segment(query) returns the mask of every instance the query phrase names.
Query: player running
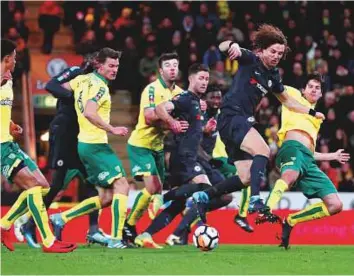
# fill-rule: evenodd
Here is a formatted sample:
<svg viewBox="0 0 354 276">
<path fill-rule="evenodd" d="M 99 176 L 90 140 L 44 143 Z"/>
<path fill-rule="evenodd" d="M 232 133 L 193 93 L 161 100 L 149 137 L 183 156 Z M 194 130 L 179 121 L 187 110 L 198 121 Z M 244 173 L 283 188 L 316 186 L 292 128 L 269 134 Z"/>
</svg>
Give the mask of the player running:
<svg viewBox="0 0 354 276">
<path fill-rule="evenodd" d="M 337 214 L 342 210 L 342 203 L 334 185 L 325 173 L 320 170 L 315 161 L 327 161 L 336 160 L 343 164 L 349 160 L 350 156 L 341 149 L 333 153 L 319 153 L 315 151 L 317 137 L 322 121 L 309 115 L 296 113 L 284 106 L 283 105 L 281 118 L 282 124 L 278 134 L 279 139 L 282 144 L 276 156 L 276 164 L 281 172 L 281 178 L 277 180 L 273 189 L 270 194 L 266 203 L 268 207 L 272 209 L 281 199 L 283 192 L 295 185 L 308 198 L 321 198 L 322 202 L 310 205 L 305 209 L 287 216 L 282 225 L 282 241 L 280 245 L 288 249 L 289 245 L 291 231 L 296 224 Z M 307 82 L 302 94 L 297 89 L 290 87 L 286 87 L 289 94 L 301 103 L 309 108 L 313 108 L 322 95 L 322 89 L 323 85 L 321 75 L 317 73 L 307 76 Z"/>
<path fill-rule="evenodd" d="M 74 66 L 68 68 L 53 78 L 47 83 L 46 88 L 57 100 L 57 112 L 50 125 L 49 134 L 49 167 L 54 170 L 53 175 L 53 179 L 50 191 L 44 198 L 44 203 L 47 210 L 59 192 L 63 190 L 66 183 L 65 179 L 72 174 L 77 173 L 81 176 L 86 175 L 85 169 L 78 155 L 77 148 L 79 129 L 77 120 L 77 116 L 74 105 L 74 94 L 60 85 L 66 83 L 80 75 L 87 74 L 94 71 L 95 62 L 98 52 L 95 53 L 86 55 L 83 62 L 80 67 Z M 98 210 L 89 214 L 89 221 L 90 227 L 87 236 L 89 242 L 106 245 L 108 241 L 107 236 L 100 231 L 98 225 Z M 23 225 L 20 223 L 15 222 L 15 226 L 20 227 L 20 230 L 30 247 L 36 248 L 40 246 L 36 242 L 35 225 L 32 217 L 28 222 Z M 97 190 L 91 185 L 87 185 L 88 195 L 90 197 L 97 194 Z M 61 240 L 61 236 L 56 238 Z"/>
<path fill-rule="evenodd" d="M 120 161 L 108 143 L 108 139 L 107 132 L 120 136 L 125 136 L 128 132 L 127 127 L 115 127 L 110 124 L 111 99 L 108 86 L 108 81 L 115 79 L 118 71 L 119 64 L 119 60 L 121 53 L 109 48 L 104 48 L 99 51 L 97 58 L 97 71 L 86 75 L 81 75 L 72 80 L 68 83 L 62 84 L 66 89 L 74 91 L 75 103 L 75 107 L 78 119 L 80 129 L 78 139 L 78 152 L 81 160 L 85 167 L 88 176 L 87 181 L 96 186 L 98 192 L 98 196 L 94 196 L 83 201 L 74 207 L 64 212 L 50 216 L 51 221 L 56 231 L 56 235 L 60 233 L 65 224 L 72 219 L 84 215 L 111 205 L 112 219 L 111 238 L 108 242 L 108 248 L 119 248 L 123 249 L 128 247 L 122 239 L 122 232 L 126 216 L 129 185 L 125 177 L 126 174 Z"/>
<path fill-rule="evenodd" d="M 127 219 L 124 229 L 124 237 L 132 243 L 137 236 L 136 225 L 151 201 L 161 201 L 161 196 L 152 197 L 153 195 L 161 193 L 162 186 L 165 176 L 163 141 L 165 134 L 164 128 L 156 114 L 155 107 L 159 104 L 171 100 L 172 97 L 182 92 L 182 89 L 175 84 L 179 71 L 179 56 L 175 53 L 164 53 L 159 58 L 158 64 L 159 66 L 159 76 L 157 80 L 146 86 L 142 93 L 140 107 L 138 122 L 128 141 L 127 150 L 130 162 L 131 173 L 135 180 L 144 182 L 145 188 L 140 191 L 136 198 L 131 211 Z M 154 219 L 156 211 L 152 213 L 150 208 L 149 214 L 150 218 Z M 159 209 L 162 203 L 156 202 L 152 205 Z"/>
<path fill-rule="evenodd" d="M 1 134 L 0 138 L 1 144 L 1 173 L 9 182 L 17 185 L 20 189 L 24 190 L 10 209 L 1 219 L 0 223 L 1 231 L 1 243 L 5 245 L 10 251 L 14 251 L 14 246 L 10 240 L 10 229 L 14 221 L 29 210 L 34 219 L 36 225 L 42 238 L 43 246 L 42 251 L 48 253 L 65 253 L 70 252 L 76 249 L 76 244 L 67 243 L 57 240 L 51 231 L 48 220 L 48 215 L 43 203 L 43 196 L 47 194 L 50 188 L 48 183 L 36 165 L 27 154 L 22 151 L 17 143 L 13 141 L 13 136 L 22 134 L 22 128 L 11 120 L 11 113 L 13 101 L 13 92 L 11 74 L 15 67 L 16 59 L 16 46 L 11 40 L 1 39 L 1 90 L 0 97 L 1 119 Z"/>
<path fill-rule="evenodd" d="M 193 197 L 196 202 L 204 203 L 215 197 L 242 189 L 250 183 L 251 187 L 250 209 L 266 215 L 271 221 L 275 217 L 269 212 L 269 208 L 265 205 L 259 195 L 260 185 L 265 173 L 270 151 L 268 146 L 262 137 L 253 126 L 255 122 L 254 115 L 255 109 L 262 97 L 269 93 L 275 94 L 282 104 L 291 110 L 300 113 L 308 114 L 319 119 L 323 119 L 325 115 L 299 103 L 285 90 L 276 67 L 281 59 L 285 56 L 288 50 L 287 41 L 281 30 L 271 25 L 264 24 L 255 32 L 254 47 L 257 55 L 250 51 L 239 47 L 237 43 L 230 41 L 224 41 L 219 45 L 220 51 L 227 51 L 231 60 L 237 59 L 239 63 L 239 69 L 234 78 L 232 86 L 224 98 L 221 108 L 221 113 L 218 120 L 218 128 L 221 138 L 225 145 L 228 156 L 233 161 L 239 174 L 234 176 L 203 192 L 195 193 Z"/>
</svg>

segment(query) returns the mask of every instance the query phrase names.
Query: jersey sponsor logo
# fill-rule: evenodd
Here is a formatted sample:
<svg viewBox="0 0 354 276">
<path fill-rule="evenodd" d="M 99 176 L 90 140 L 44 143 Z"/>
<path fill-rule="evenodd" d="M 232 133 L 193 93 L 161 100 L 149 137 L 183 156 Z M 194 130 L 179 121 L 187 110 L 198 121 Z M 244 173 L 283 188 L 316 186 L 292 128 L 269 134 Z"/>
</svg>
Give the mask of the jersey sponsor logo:
<svg viewBox="0 0 354 276">
<path fill-rule="evenodd" d="M 83 91 L 80 91 L 79 94 L 78 101 L 77 99 L 78 108 L 82 114 L 84 111 L 83 103 L 82 101 L 82 97 Z"/>
<path fill-rule="evenodd" d="M 49 61 L 47 65 L 47 73 L 51 76 L 49 77 L 54 77 L 61 73 L 61 72 L 67 68 L 68 68 L 68 65 L 64 59 L 60 58 L 54 58 Z"/>
<path fill-rule="evenodd" d="M 104 87 L 100 87 L 99 90 L 99 91 L 96 95 L 94 99 L 98 102 L 103 96 L 105 93 L 105 89 Z"/>
<path fill-rule="evenodd" d="M 252 78 L 250 80 L 250 84 L 254 85 L 262 92 L 263 96 L 267 94 L 268 92 L 268 90 L 266 89 L 259 83 L 258 82 L 256 79 Z"/>
<path fill-rule="evenodd" d="M 103 181 L 109 174 L 109 172 L 105 171 L 103 172 L 102 172 L 98 175 L 98 179 L 101 181 Z"/>
<path fill-rule="evenodd" d="M 7 97 L 8 98 L 3 99 L 0 101 L 0 105 L 11 106 L 13 105 L 13 100 L 11 98 Z"/>
<path fill-rule="evenodd" d="M 149 103 L 150 107 L 154 107 L 155 105 L 155 89 L 152 85 L 151 87 L 150 85 L 148 93 Z"/>
</svg>

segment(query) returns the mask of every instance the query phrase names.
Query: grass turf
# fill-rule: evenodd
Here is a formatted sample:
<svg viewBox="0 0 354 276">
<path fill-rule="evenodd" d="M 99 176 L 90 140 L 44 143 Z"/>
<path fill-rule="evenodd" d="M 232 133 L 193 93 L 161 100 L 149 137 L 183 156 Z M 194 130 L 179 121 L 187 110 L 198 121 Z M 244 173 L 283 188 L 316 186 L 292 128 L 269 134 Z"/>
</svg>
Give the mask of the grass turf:
<svg viewBox="0 0 354 276">
<path fill-rule="evenodd" d="M 16 252 L 8 252 L 3 246 L 1 250 L 1 274 L 54 274 L 59 275 L 66 274 L 77 275 L 81 274 L 96 275 L 119 274 L 146 274 L 155 275 L 178 274 L 225 274 L 237 274 L 243 275 L 250 274 L 345 274 L 354 275 L 354 246 L 293 246 L 290 250 L 286 251 L 276 246 L 256 245 L 222 245 L 211 252 L 202 252 L 191 246 L 183 247 L 167 247 L 161 250 L 147 249 L 131 249 L 127 250 L 109 249 L 98 246 L 81 246 L 75 252 L 67 254 L 44 254 L 39 250 L 29 248 L 25 245 L 16 244 Z"/>
</svg>

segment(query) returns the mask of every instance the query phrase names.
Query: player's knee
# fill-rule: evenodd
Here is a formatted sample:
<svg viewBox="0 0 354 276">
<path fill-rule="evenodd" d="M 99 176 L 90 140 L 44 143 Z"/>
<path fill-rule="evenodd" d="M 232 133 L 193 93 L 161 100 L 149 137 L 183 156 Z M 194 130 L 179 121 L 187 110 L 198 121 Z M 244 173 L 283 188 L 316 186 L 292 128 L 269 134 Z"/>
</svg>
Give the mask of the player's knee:
<svg viewBox="0 0 354 276">
<path fill-rule="evenodd" d="M 44 179 L 37 179 L 37 185 L 35 186 L 41 186 L 43 188 L 50 188 L 50 186 L 48 182 Z"/>
<path fill-rule="evenodd" d="M 231 203 L 233 198 L 231 194 L 226 194 L 225 196 L 224 194 L 221 198 L 226 205 L 230 204 Z"/>
<path fill-rule="evenodd" d="M 113 193 L 105 193 L 100 195 L 100 201 L 102 208 L 109 206 L 111 204 L 113 197 Z"/>
<path fill-rule="evenodd" d="M 249 170 L 241 170 L 243 171 L 239 171 L 238 174 L 238 175 L 240 179 L 243 184 L 247 184 L 250 183 L 251 179 L 251 175 Z"/>
<path fill-rule="evenodd" d="M 145 186 L 147 191 L 152 195 L 159 193 L 160 193 L 161 189 L 161 185 L 162 186 L 158 177 L 156 176 L 151 176 L 145 180 Z"/>
<path fill-rule="evenodd" d="M 343 207 L 343 204 L 341 200 L 337 199 L 338 200 L 335 200 L 331 202 L 326 204 L 326 206 L 330 214 L 333 215 L 338 213 L 342 211 Z"/>
<path fill-rule="evenodd" d="M 281 176 L 281 179 L 285 181 L 288 185 L 290 187 L 295 183 L 298 178 L 299 174 L 299 172 L 293 171 L 288 171 L 284 172 Z"/>
</svg>

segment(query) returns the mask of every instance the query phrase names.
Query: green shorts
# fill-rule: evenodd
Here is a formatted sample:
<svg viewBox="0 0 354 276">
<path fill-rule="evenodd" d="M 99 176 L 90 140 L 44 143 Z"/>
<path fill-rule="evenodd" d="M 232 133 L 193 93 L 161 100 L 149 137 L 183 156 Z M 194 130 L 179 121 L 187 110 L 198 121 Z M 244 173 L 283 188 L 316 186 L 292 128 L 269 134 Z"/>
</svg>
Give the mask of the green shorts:
<svg viewBox="0 0 354 276">
<path fill-rule="evenodd" d="M 281 170 L 281 174 L 288 170 L 293 170 L 301 173 L 300 174 L 295 186 L 298 190 L 302 191 L 307 198 L 319 198 L 323 199 L 325 196 L 334 193 L 338 193 L 334 185 L 325 173 L 318 168 L 312 152 L 298 141 L 292 140 L 288 140 L 283 143 L 276 157 L 276 166 Z"/>
<path fill-rule="evenodd" d="M 154 151 L 150 149 L 139 147 L 134 146 L 127 143 L 127 150 L 129 158 L 131 170 L 132 175 L 136 180 L 141 181 L 143 176 L 158 175 L 163 184 L 165 177 L 164 150 L 158 151 Z"/>
<path fill-rule="evenodd" d="M 226 177 L 224 178 L 229 178 L 235 175 L 237 171 L 235 166 L 228 163 L 228 158 L 224 157 L 214 158 L 223 162 L 223 165 L 219 168 L 217 169 Z"/>
<path fill-rule="evenodd" d="M 79 156 L 86 170 L 87 176 L 87 181 L 92 184 L 105 188 L 109 188 L 114 181 L 115 180 L 127 176 L 121 162 L 109 144 L 94 144 L 78 142 L 78 150 Z"/>
<path fill-rule="evenodd" d="M 15 142 L 4 142 L 6 143 L 1 143 L 1 174 L 6 178 L 8 182 L 12 183 L 12 178 L 15 176 L 11 174 L 15 168 L 23 162 L 23 165 L 29 169 L 32 172 L 39 168 L 38 167 L 34 161 L 23 151 L 21 149 L 17 143 Z"/>
</svg>

